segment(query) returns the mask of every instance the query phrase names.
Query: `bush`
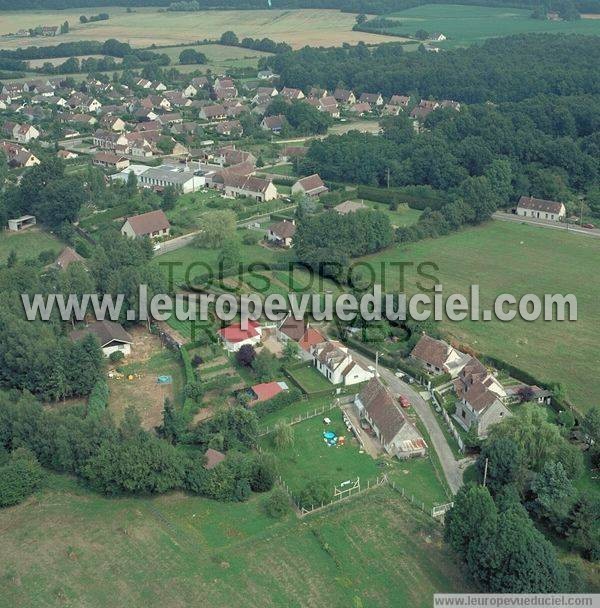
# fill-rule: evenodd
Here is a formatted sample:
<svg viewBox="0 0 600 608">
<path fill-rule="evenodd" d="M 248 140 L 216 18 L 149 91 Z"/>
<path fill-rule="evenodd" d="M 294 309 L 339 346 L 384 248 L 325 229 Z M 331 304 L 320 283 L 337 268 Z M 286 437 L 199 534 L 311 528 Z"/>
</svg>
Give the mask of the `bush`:
<svg viewBox="0 0 600 608">
<path fill-rule="evenodd" d="M 123 360 L 124 358 L 124 353 L 121 351 L 113 351 L 109 356 L 109 361 L 112 363 L 117 363 Z"/>
<path fill-rule="evenodd" d="M 299 498 L 299 505 L 306 509 L 316 508 L 322 504 L 326 504 L 330 502 L 332 497 L 331 493 L 331 489 L 325 480 L 321 479 L 312 479 L 301 492 Z"/>
<path fill-rule="evenodd" d="M 30 495 L 39 485 L 43 477 L 43 472 L 41 467 L 35 456 L 28 450 L 23 448 L 19 448 L 12 453 L 8 464 L 0 468 L 0 507 L 5 507 L 18 504 Z"/>
<path fill-rule="evenodd" d="M 88 400 L 88 415 L 96 415 L 104 411 L 108 405 L 109 393 L 109 388 L 105 378 L 100 378 L 93 387 Z"/>
<path fill-rule="evenodd" d="M 284 489 L 278 486 L 279 487 L 274 488 L 270 495 L 265 502 L 265 512 L 271 517 L 279 519 L 283 517 L 290 510 L 290 501 L 288 496 Z"/>
</svg>

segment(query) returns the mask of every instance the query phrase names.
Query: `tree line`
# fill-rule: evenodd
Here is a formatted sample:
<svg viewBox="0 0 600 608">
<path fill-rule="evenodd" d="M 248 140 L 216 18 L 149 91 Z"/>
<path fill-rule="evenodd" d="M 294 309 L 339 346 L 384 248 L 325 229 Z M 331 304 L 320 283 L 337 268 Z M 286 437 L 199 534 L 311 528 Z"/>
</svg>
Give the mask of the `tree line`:
<svg viewBox="0 0 600 608">
<path fill-rule="evenodd" d="M 481 45 L 435 53 L 418 52 L 405 54 L 402 43 L 383 44 L 372 49 L 363 44 L 327 49 L 306 47 L 297 51 L 263 59 L 263 64 L 268 65 L 279 74 L 283 85 L 305 89 L 315 86 L 331 89 L 341 86 L 360 92 L 378 92 L 385 95 L 416 93 L 422 98 L 449 99 L 470 103 L 517 101 L 543 94 L 568 95 L 599 94 L 600 86 L 596 74 L 600 53 L 597 37 L 578 35 L 525 34 L 487 40 Z"/>
<path fill-rule="evenodd" d="M 583 573 L 575 560 L 560 561 L 554 547 L 541 531 L 560 538 L 567 546 L 591 561 L 600 560 L 600 500 L 591 492 L 576 489 L 574 482 L 581 474 L 584 466 L 581 451 L 565 438 L 575 425 L 573 415 L 568 411 L 560 413 L 559 426 L 548 421 L 546 410 L 529 404 L 523 415 L 512 417 L 492 427 L 489 438 L 484 442 L 476 465 L 479 483 L 486 485 L 467 485 L 458 494 L 453 508 L 446 516 L 446 539 L 464 561 L 469 573 L 483 590 L 496 593 L 567 592 L 584 590 Z M 580 424 L 586 440 L 592 447 L 592 459 L 598 460 L 598 447 L 593 447 L 600 439 L 600 408 L 591 409 Z"/>
</svg>

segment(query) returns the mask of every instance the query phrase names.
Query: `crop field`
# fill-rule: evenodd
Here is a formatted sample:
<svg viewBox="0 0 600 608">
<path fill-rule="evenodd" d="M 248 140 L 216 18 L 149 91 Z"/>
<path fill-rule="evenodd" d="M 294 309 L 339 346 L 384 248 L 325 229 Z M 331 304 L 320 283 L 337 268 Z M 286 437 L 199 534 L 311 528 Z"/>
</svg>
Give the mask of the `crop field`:
<svg viewBox="0 0 600 608">
<path fill-rule="evenodd" d="M 600 21 L 583 19 L 574 21 L 553 21 L 532 19 L 530 10 L 507 8 L 457 5 L 444 5 L 429 4 L 387 15 L 387 18 L 394 18 L 398 20 L 398 25 L 393 31 L 401 34 L 414 35 L 417 30 L 424 30 L 429 33 L 439 32 L 445 35 L 449 40 L 434 43 L 441 48 L 450 48 L 467 45 L 482 41 L 488 38 L 532 32 L 596 34 L 600 36 Z"/>
<path fill-rule="evenodd" d="M 261 38 L 268 37 L 279 42 L 287 42 L 296 49 L 305 45 L 318 46 L 338 46 L 344 43 L 356 43 L 361 40 L 370 44 L 398 39 L 387 36 L 352 31 L 356 15 L 335 10 L 308 9 L 304 10 L 282 10 L 159 12 L 157 8 L 136 8 L 129 14 L 124 8 L 102 7 L 102 11 L 111 15 L 109 20 L 90 23 L 84 25 L 79 23 L 79 15 L 93 13 L 92 9 L 84 11 L 80 8 L 62 11 L 3 11 L 0 23 L 0 35 L 11 33 L 23 28 L 31 28 L 41 25 L 59 25 L 66 20 L 72 25 L 69 33 L 54 37 L 37 37 L 33 39 L 12 37 L 2 39 L 0 43 L 1 48 L 16 48 L 31 45 L 44 46 L 79 40 L 105 40 L 111 38 L 127 41 L 133 46 L 146 47 L 151 45 L 164 46 L 191 43 L 198 40 L 219 38 L 222 33 L 229 30 L 235 31 L 239 38 L 248 37 Z"/>
<path fill-rule="evenodd" d="M 542 380 L 562 383 L 570 399 L 579 408 L 586 410 L 600 400 L 600 381 L 597 370 L 600 360 L 600 310 L 597 304 L 600 297 L 600 284 L 597 280 L 597 262 L 600 258 L 600 240 L 557 230 L 549 230 L 522 224 L 496 221 L 441 238 L 393 248 L 366 259 L 373 263 L 375 272 L 381 273 L 380 263 L 385 263 L 385 287 L 389 292 L 402 288 L 398 267 L 389 266 L 391 262 L 405 262 L 415 264 L 405 272 L 405 288 L 408 293 L 417 292 L 417 282 L 430 289 L 433 281 L 418 276 L 415 269 L 417 264 L 427 262 L 437 264 L 439 271 L 429 266 L 423 271 L 435 276 L 443 286 L 445 296 L 456 293 L 468 295 L 470 284 L 479 284 L 481 294 L 481 309 L 489 308 L 497 294 L 509 293 L 517 297 L 530 293 L 542 296 L 547 293 L 575 294 L 578 302 L 578 320 L 573 322 L 525 321 L 521 320 L 478 322 L 469 320 L 458 323 L 443 322 L 443 327 L 451 338 L 469 345 L 477 351 L 501 358 L 531 373 Z"/>
<path fill-rule="evenodd" d="M 0 551 L 1 607 L 24 606 L 30 608 L 74 606 L 98 607 L 110 604 L 138 608 L 198 606 L 301 606 L 318 607 L 378 606 L 382 608 L 403 605 L 423 608 L 431 606 L 433 592 L 457 592 L 467 590 L 453 556 L 442 543 L 440 528 L 385 487 L 300 522 L 291 514 L 282 521 L 270 519 L 263 510 L 264 496 L 256 496 L 246 503 L 219 503 L 178 493 L 155 498 L 106 499 L 82 488 L 71 478 L 51 474 L 45 488 L 21 505 L 0 511 L 0 529 L 4 530 Z"/>
<path fill-rule="evenodd" d="M 63 247 L 60 241 L 55 237 L 49 233 L 33 229 L 29 229 L 23 232 L 15 233 L 7 231 L 0 232 L 0 263 L 4 263 L 13 250 L 16 254 L 18 259 L 23 260 L 36 258 L 41 252 L 51 251 L 58 256 Z"/>
</svg>

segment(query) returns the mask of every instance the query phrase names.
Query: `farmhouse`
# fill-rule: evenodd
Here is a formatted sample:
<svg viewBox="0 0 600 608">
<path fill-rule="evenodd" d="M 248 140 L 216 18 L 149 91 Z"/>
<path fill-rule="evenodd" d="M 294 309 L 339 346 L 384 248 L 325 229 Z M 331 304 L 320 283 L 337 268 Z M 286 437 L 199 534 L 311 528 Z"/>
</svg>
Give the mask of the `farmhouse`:
<svg viewBox="0 0 600 608">
<path fill-rule="evenodd" d="M 162 210 L 156 210 L 128 218 L 120 230 L 122 234 L 131 238 L 144 237 L 158 238 L 168 236 L 170 231 L 170 224 L 166 216 Z"/>
<path fill-rule="evenodd" d="M 40 164 L 40 160 L 28 150 L 19 144 L 13 143 L 6 141 L 0 141 L 0 148 L 5 152 L 10 166 L 16 168 L 24 168 L 34 166 Z"/>
<path fill-rule="evenodd" d="M 270 226 L 267 233 L 268 240 L 280 246 L 288 248 L 292 246 L 293 237 L 296 231 L 296 227 L 294 221 L 283 220 Z"/>
<path fill-rule="evenodd" d="M 459 399 L 456 403 L 456 412 L 453 416 L 461 426 L 467 430 L 473 425 L 479 437 L 486 437 L 490 426 L 512 415 L 505 405 L 507 397 L 506 391 L 498 381 L 477 358 L 472 358 L 461 371 L 458 377 L 454 382 L 455 389 Z"/>
<path fill-rule="evenodd" d="M 326 338 L 316 330 L 309 326 L 311 325 L 303 319 L 298 320 L 290 312 L 278 326 L 276 332 L 276 336 L 278 341 L 284 344 L 291 340 L 297 343 L 300 348 L 300 357 L 312 360 L 312 356 L 310 352 L 310 347 L 326 342 Z"/>
<path fill-rule="evenodd" d="M 285 117 L 282 115 L 265 116 L 260 124 L 261 128 L 265 130 L 270 131 L 277 134 L 280 133 L 285 125 Z"/>
<path fill-rule="evenodd" d="M 292 194 L 296 194 L 299 193 L 308 196 L 318 196 L 329 191 L 317 173 L 304 178 L 302 178 L 295 182 L 292 187 Z"/>
<path fill-rule="evenodd" d="M 361 420 L 365 422 L 372 428 L 387 454 L 403 459 L 415 456 L 424 456 L 427 448 L 426 442 L 413 424 L 407 420 L 397 400 L 378 378 L 372 378 L 359 394 L 355 396 L 354 405 Z"/>
<path fill-rule="evenodd" d="M 94 154 L 92 161 L 95 166 L 120 171 L 126 168 L 130 165 L 130 161 L 123 156 L 108 152 L 101 151 Z"/>
<path fill-rule="evenodd" d="M 442 33 L 436 32 L 430 35 L 430 40 L 438 42 L 443 41 L 444 41 L 448 38 Z"/>
<path fill-rule="evenodd" d="M 285 87 L 281 91 L 280 95 L 289 100 L 299 100 L 305 97 L 304 93 L 300 89 Z"/>
<path fill-rule="evenodd" d="M 333 96 L 337 102 L 347 105 L 352 105 L 356 102 L 356 98 L 353 92 L 349 90 L 341 89 L 340 88 L 334 90 Z"/>
<path fill-rule="evenodd" d="M 373 377 L 374 373 L 369 370 L 359 363 L 355 361 L 349 353 L 347 348 L 338 343 L 327 341 L 322 343 L 311 346 L 310 349 L 314 364 L 318 371 L 328 379 L 333 384 L 342 384 L 346 386 L 352 385 L 367 381 Z"/>
<path fill-rule="evenodd" d="M 525 196 L 521 196 L 518 203 L 516 212 L 518 216 L 539 218 L 558 222 L 564 220 L 566 213 L 566 209 L 564 204 L 560 202 L 546 200 Z"/>
<path fill-rule="evenodd" d="M 68 337 L 73 341 L 78 341 L 89 335 L 95 336 L 100 344 L 104 356 L 107 357 L 114 352 L 121 352 L 126 356 L 130 354 L 133 341 L 131 336 L 127 333 L 119 323 L 104 320 L 93 322 L 84 329 L 72 331 Z"/>
<path fill-rule="evenodd" d="M 252 320 L 248 321 L 246 329 L 242 329 L 241 324 L 237 323 L 221 329 L 217 332 L 221 340 L 225 349 L 230 352 L 237 352 L 242 346 L 247 345 L 253 346 L 257 344 L 261 341 L 262 329 L 258 323 Z"/>
<path fill-rule="evenodd" d="M 429 336 L 424 334 L 416 345 L 411 353 L 410 357 L 425 369 L 429 373 L 436 375 L 447 373 L 453 378 L 457 376 L 470 359 L 470 356 L 462 353 L 448 344 L 444 341 L 434 339 Z"/>
<path fill-rule="evenodd" d="M 233 197 L 244 196 L 255 199 L 260 202 L 272 200 L 277 198 L 277 189 L 271 181 L 252 176 L 239 175 L 228 171 L 223 178 L 223 188 L 225 196 Z"/>
<path fill-rule="evenodd" d="M 382 96 L 379 92 L 377 94 L 365 92 L 360 95 L 359 101 L 363 103 L 367 103 L 371 105 L 379 106 L 383 105 L 384 101 Z"/>
</svg>

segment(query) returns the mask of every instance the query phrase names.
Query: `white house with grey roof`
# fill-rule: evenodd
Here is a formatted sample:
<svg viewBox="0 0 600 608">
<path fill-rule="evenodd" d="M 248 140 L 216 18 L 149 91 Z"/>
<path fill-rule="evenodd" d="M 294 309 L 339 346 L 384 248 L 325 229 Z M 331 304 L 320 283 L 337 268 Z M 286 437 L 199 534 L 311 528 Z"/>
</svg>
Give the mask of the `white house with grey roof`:
<svg viewBox="0 0 600 608">
<path fill-rule="evenodd" d="M 534 198 L 530 196 L 521 196 L 517 205 L 516 214 L 523 217 L 530 217 L 552 221 L 562 221 L 566 215 L 566 209 L 564 204 L 560 202 Z"/>
<path fill-rule="evenodd" d="M 374 376 L 374 373 L 358 362 L 350 355 L 347 348 L 338 343 L 329 341 L 310 346 L 310 352 L 314 364 L 317 370 L 329 380 L 333 384 L 340 384 L 348 386 L 368 381 Z"/>
</svg>

